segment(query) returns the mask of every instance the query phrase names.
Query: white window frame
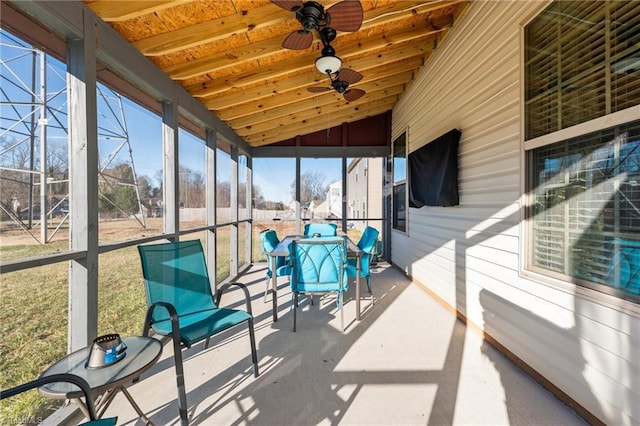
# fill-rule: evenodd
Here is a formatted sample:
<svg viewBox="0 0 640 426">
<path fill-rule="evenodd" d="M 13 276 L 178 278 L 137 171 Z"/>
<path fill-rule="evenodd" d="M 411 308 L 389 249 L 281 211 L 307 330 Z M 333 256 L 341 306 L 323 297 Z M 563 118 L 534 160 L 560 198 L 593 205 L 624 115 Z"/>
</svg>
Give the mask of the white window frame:
<svg viewBox="0 0 640 426">
<path fill-rule="evenodd" d="M 527 116 L 525 104 L 527 88 L 526 84 L 527 78 L 525 62 L 526 41 L 525 32 L 526 26 L 539 16 L 553 1 L 543 2 L 534 15 L 521 23 L 520 34 L 520 78 L 520 95 L 521 99 L 520 108 L 521 117 L 520 124 L 521 146 L 521 194 L 521 222 L 520 233 L 523 237 L 520 241 L 520 276 L 573 294 L 585 297 L 616 309 L 640 314 L 640 305 L 636 302 L 623 299 L 618 296 L 584 286 L 575 282 L 576 280 L 552 271 L 541 272 L 539 268 L 532 267 L 531 254 L 532 222 L 526 215 L 533 203 L 533 195 L 529 194 L 526 179 L 529 171 L 527 160 L 531 150 L 592 133 L 604 129 L 623 125 L 637 120 L 640 115 L 640 105 L 599 117 L 592 120 L 527 140 L 525 134 Z"/>
<path fill-rule="evenodd" d="M 392 231 L 403 234 L 408 235 L 409 214 L 408 191 L 409 179 L 408 162 L 409 140 L 409 129 L 405 127 L 405 129 L 392 138 L 391 155 L 392 172 L 391 173 L 391 202 L 392 206 L 391 210 L 392 216 L 390 224 Z M 404 181 L 395 182 L 395 165 L 394 160 L 395 142 L 404 134 L 405 141 L 405 177 Z M 395 217 L 396 213 L 395 204 L 395 187 L 403 184 L 405 188 L 405 209 L 404 230 L 395 227 Z"/>
</svg>

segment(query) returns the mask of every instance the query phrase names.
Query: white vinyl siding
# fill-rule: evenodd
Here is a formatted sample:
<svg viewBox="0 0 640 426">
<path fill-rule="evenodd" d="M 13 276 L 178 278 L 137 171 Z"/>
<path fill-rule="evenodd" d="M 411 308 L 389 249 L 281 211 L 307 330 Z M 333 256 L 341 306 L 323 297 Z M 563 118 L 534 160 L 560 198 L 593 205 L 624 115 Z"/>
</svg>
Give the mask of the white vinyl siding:
<svg viewBox="0 0 640 426">
<path fill-rule="evenodd" d="M 408 129 L 407 148 L 409 153 L 455 127 L 462 132 L 459 149 L 459 182 L 460 206 L 408 208 L 406 233 L 391 232 L 392 262 L 494 338 L 502 345 L 605 423 L 620 425 L 640 423 L 640 306 L 567 283 L 524 272 L 524 217 L 522 204 L 524 184 L 522 98 L 523 26 L 547 6 L 548 2 L 498 2 L 480 1 L 471 3 L 452 31 L 413 81 L 393 112 L 392 139 Z"/>
</svg>

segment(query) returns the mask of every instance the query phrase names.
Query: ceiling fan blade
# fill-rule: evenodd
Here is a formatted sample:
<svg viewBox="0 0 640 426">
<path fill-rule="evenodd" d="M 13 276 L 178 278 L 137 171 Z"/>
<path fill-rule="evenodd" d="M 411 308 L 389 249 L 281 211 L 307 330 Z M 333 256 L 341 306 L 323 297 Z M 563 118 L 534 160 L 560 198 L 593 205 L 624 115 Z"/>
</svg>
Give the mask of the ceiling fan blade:
<svg viewBox="0 0 640 426">
<path fill-rule="evenodd" d="M 289 11 L 295 11 L 299 9 L 303 6 L 303 4 L 301 0 L 271 0 L 272 3 L 280 7 Z"/>
<path fill-rule="evenodd" d="M 365 95 L 366 91 L 359 89 L 355 88 L 357 89 L 353 89 L 347 90 L 344 94 L 344 98 L 349 102 L 355 101 Z"/>
<path fill-rule="evenodd" d="M 359 0 L 343 0 L 343 1 L 332 6 L 325 12 L 330 15 L 331 19 L 329 25 L 331 27 L 338 31 L 353 32 L 359 30 L 363 20 L 363 9 Z"/>
<path fill-rule="evenodd" d="M 348 83 L 351 84 L 357 83 L 359 81 L 364 77 L 358 72 L 351 69 L 345 68 L 344 68 L 339 71 L 339 79 Z"/>
<path fill-rule="evenodd" d="M 303 30 L 299 30 L 291 33 L 283 40 L 282 47 L 292 50 L 304 50 L 310 47 L 313 41 L 313 34 L 309 32 Z"/>
<path fill-rule="evenodd" d="M 313 86 L 315 87 L 311 87 L 307 88 L 308 91 L 312 93 L 317 93 L 329 91 L 334 89 L 327 87 L 321 87 Z"/>
</svg>

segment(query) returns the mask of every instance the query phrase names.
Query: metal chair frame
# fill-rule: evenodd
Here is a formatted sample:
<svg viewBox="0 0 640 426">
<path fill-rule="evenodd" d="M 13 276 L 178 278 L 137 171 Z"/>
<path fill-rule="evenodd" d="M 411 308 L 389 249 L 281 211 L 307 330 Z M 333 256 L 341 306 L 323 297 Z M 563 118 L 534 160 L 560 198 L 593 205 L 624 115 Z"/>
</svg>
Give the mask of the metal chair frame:
<svg viewBox="0 0 640 426">
<path fill-rule="evenodd" d="M 73 374 L 51 374 L 53 375 L 43 376 L 29 382 L 4 390 L 0 391 L 0 400 L 14 396 L 50 383 L 65 382 L 73 384 L 79 388 L 84 395 L 87 414 L 90 422 L 83 424 L 88 425 L 94 422 L 100 422 L 100 424 L 105 426 L 110 425 L 115 425 L 118 417 L 108 418 L 98 420 L 96 413 L 95 402 L 94 404 L 91 388 L 87 381 L 81 377 Z"/>
<path fill-rule="evenodd" d="M 191 240 L 159 244 L 138 246 L 143 268 L 143 275 L 145 282 L 147 294 L 148 306 L 142 332 L 144 336 L 148 336 L 151 330 L 158 334 L 171 337 L 173 344 L 178 394 L 178 403 L 181 421 L 183 425 L 188 424 L 187 408 L 182 351 L 194 344 L 204 340 L 204 349 L 208 348 L 209 342 L 211 337 L 230 328 L 246 322 L 248 326 L 251 349 L 251 354 L 254 370 L 254 377 L 258 377 L 259 373 L 250 294 L 246 286 L 240 283 L 228 283 L 223 285 L 217 290 L 215 300 L 211 290 L 209 277 L 206 271 L 206 265 L 202 246 L 199 240 Z M 194 274 L 194 285 L 203 284 L 206 278 L 208 284 L 199 289 L 204 291 L 197 301 L 204 306 L 195 312 L 179 312 L 175 305 L 168 301 L 156 301 L 152 295 L 152 283 L 149 277 L 150 268 L 159 266 L 150 264 L 150 256 L 146 255 L 153 250 L 180 253 L 182 249 L 189 250 L 190 261 L 196 261 L 199 268 L 198 274 Z M 246 302 L 246 316 L 240 310 L 219 308 L 222 294 L 232 286 L 237 286 L 243 291 Z M 206 316 L 210 319 L 189 323 L 189 316 Z M 217 312 L 222 312 L 222 316 L 230 319 L 225 322 L 212 315 Z M 177 284 L 187 287 L 189 283 L 169 283 L 178 289 Z M 154 315 L 162 315 L 162 311 L 166 311 L 161 320 L 154 319 Z M 179 256 L 170 260 L 178 265 L 180 260 Z M 177 290 L 171 293 L 173 298 L 177 300 Z M 170 319 L 170 332 L 166 326 L 166 321 Z M 164 330 L 158 329 L 158 324 L 164 324 Z M 210 302 L 201 298 L 211 297 Z M 172 263 L 173 269 L 179 269 L 179 264 L 176 268 Z M 237 321 L 234 315 L 238 315 L 239 321 Z M 163 281 L 162 285 L 167 286 Z"/>
<path fill-rule="evenodd" d="M 344 237 L 321 237 L 293 241 L 290 246 L 290 262 L 292 266 L 291 285 L 293 304 L 293 331 L 296 331 L 298 299 L 300 294 L 311 295 L 333 293 L 337 293 L 337 301 L 341 317 L 341 327 L 344 332 L 344 314 L 343 310 L 344 294 L 348 288 L 346 272 L 346 241 Z"/>
</svg>

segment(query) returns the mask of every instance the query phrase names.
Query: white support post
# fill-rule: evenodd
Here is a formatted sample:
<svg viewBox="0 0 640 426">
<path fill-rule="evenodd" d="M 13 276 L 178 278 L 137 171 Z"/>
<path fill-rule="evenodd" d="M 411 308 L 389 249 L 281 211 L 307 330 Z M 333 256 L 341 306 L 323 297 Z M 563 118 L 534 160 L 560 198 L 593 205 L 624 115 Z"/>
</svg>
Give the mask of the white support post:
<svg viewBox="0 0 640 426">
<path fill-rule="evenodd" d="M 347 188 L 347 172 L 346 174 L 347 166 L 347 158 L 343 155 L 341 163 L 341 174 L 342 178 L 341 187 L 341 192 L 342 196 L 341 203 L 341 223 L 342 231 L 346 233 L 348 229 L 347 224 Z"/>
<path fill-rule="evenodd" d="M 48 197 L 51 185 L 48 170 L 49 165 L 47 159 L 48 150 L 47 135 L 47 100 L 46 83 L 47 79 L 46 72 L 46 55 L 40 50 L 37 55 L 40 68 L 39 96 L 41 101 L 39 118 L 38 119 L 40 131 L 40 207 L 41 243 L 45 245 L 48 241 L 48 211 L 52 206 Z"/>
<path fill-rule="evenodd" d="M 164 152 L 163 169 L 163 214 L 164 232 L 174 241 L 178 240 L 179 225 L 178 174 L 179 161 L 178 150 L 178 118 L 177 107 L 175 103 L 165 102 L 163 105 L 163 148 Z"/>
<path fill-rule="evenodd" d="M 216 205 L 216 146 L 217 134 L 215 130 L 208 129 L 206 132 L 206 203 L 207 225 L 211 227 L 216 225 L 217 216 Z M 215 293 L 216 287 L 216 270 L 217 266 L 216 255 L 217 251 L 216 238 L 216 229 L 207 231 L 206 236 L 206 251 L 207 265 L 209 276 L 212 281 L 213 290 Z"/>
<path fill-rule="evenodd" d="M 246 213 L 246 218 L 252 219 L 252 201 L 253 197 L 252 164 L 252 158 L 248 154 L 246 157 L 247 164 L 246 165 Z M 246 222 L 246 235 L 245 254 L 246 264 L 250 264 L 252 261 L 252 220 Z"/>
<path fill-rule="evenodd" d="M 230 231 L 230 277 L 235 277 L 238 273 L 238 216 L 238 187 L 238 148 L 233 146 L 231 150 L 230 173 L 231 180 L 230 185 L 230 212 L 232 225 Z"/>
<path fill-rule="evenodd" d="M 295 161 L 296 161 L 295 182 L 296 182 L 295 195 L 296 233 L 296 234 L 301 235 L 303 232 L 303 227 L 301 223 L 301 186 L 301 160 L 299 156 L 296 156 Z"/>
<path fill-rule="evenodd" d="M 69 272 L 69 300 L 68 341 L 69 351 L 74 351 L 87 346 L 97 336 L 98 299 L 98 162 L 96 79 L 96 45 L 95 24 L 92 14 L 85 14 L 83 36 L 79 39 L 70 39 L 67 43 L 67 73 L 69 124 L 70 205 L 70 251 L 85 251 L 85 257 L 70 261 Z"/>
</svg>

